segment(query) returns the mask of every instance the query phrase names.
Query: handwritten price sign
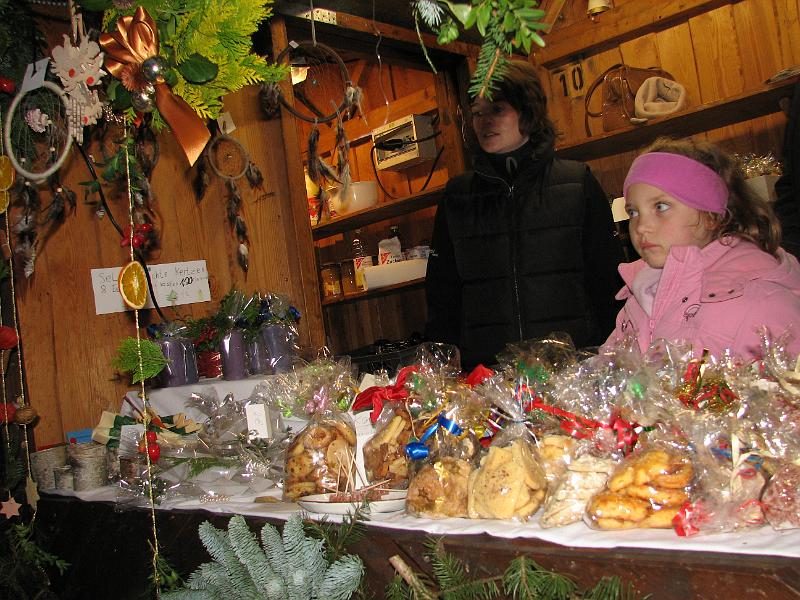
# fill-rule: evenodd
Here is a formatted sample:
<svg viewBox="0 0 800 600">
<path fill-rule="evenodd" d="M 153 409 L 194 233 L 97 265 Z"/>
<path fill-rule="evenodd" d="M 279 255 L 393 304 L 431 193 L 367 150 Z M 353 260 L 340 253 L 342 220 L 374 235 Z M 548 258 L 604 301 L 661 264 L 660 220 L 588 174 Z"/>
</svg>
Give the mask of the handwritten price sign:
<svg viewBox="0 0 800 600">
<path fill-rule="evenodd" d="M 185 262 L 149 265 L 148 270 L 157 302 L 161 307 L 211 301 L 206 264 L 204 260 Z M 129 310 L 122 300 L 118 290 L 117 280 L 121 266 L 112 268 L 92 269 L 91 275 L 96 307 L 96 314 L 107 314 Z M 154 307 L 148 290 L 148 298 L 145 309 Z"/>
</svg>

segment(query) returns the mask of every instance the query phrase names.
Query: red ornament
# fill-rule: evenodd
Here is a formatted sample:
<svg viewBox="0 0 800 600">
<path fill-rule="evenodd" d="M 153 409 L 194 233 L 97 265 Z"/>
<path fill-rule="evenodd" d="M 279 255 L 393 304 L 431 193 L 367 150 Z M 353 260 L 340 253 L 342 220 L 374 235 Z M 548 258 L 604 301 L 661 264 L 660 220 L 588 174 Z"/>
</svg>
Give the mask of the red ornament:
<svg viewBox="0 0 800 600">
<path fill-rule="evenodd" d="M 16 347 L 19 340 L 16 332 L 14 328 L 7 326 L 0 326 L 0 350 L 7 350 Z"/>
<path fill-rule="evenodd" d="M 160 446 L 157 444 L 148 444 L 148 454 L 152 462 L 156 462 L 159 460 L 161 452 Z"/>
<path fill-rule="evenodd" d="M 157 436 L 156 432 L 152 431 L 147 431 L 146 433 L 146 437 L 149 444 L 155 444 L 157 441 Z"/>
<path fill-rule="evenodd" d="M 16 406 L 11 403 L 2 403 L 0 406 L 0 423 L 4 424 L 13 422 L 16 411 Z"/>
<path fill-rule="evenodd" d="M 0 77 L 0 92 L 11 94 L 15 93 L 15 84 L 13 80 L 4 77 Z"/>
</svg>

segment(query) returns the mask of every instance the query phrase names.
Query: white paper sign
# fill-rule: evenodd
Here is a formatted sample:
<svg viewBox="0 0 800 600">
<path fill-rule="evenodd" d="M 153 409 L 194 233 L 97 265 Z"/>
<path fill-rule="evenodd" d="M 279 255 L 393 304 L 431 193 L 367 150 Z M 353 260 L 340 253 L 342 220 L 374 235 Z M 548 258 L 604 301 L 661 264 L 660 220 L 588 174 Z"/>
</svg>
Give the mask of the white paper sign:
<svg viewBox="0 0 800 600">
<path fill-rule="evenodd" d="M 155 265 L 149 265 L 148 269 L 157 301 L 160 307 L 210 301 L 210 291 L 205 260 L 193 261 Z M 131 310 L 124 303 L 118 290 L 118 277 L 121 267 L 111 267 L 113 268 L 91 269 L 91 275 L 97 315 Z M 150 308 L 154 306 L 148 290 L 148 298 L 144 308 Z"/>
<path fill-rule="evenodd" d="M 259 438 L 264 439 L 272 439 L 273 435 L 271 424 L 266 405 L 258 403 L 252 403 L 245 406 L 245 411 L 249 435 L 249 439 Z"/>
</svg>

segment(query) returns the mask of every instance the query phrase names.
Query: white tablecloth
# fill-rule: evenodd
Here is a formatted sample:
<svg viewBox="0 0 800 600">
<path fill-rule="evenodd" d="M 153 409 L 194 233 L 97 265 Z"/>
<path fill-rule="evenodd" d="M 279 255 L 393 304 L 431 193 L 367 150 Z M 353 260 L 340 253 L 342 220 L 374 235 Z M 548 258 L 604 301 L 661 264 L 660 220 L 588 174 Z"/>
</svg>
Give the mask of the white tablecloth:
<svg viewBox="0 0 800 600">
<path fill-rule="evenodd" d="M 452 518 L 437 520 L 418 518 L 398 512 L 394 513 L 375 513 L 370 516 L 370 524 L 393 529 L 421 531 L 436 535 L 488 534 L 499 538 L 533 538 L 570 547 L 593 548 L 648 548 L 652 549 L 717 552 L 736 554 L 771 555 L 800 558 L 800 529 L 777 531 L 767 526 L 734 533 L 703 535 L 686 538 L 679 537 L 672 530 L 640 529 L 610 532 L 592 530 L 582 523 L 576 523 L 562 528 L 544 529 L 535 522 L 522 524 L 509 521 L 460 519 Z M 172 500 L 159 505 L 158 510 L 199 509 L 222 514 L 238 514 L 285 520 L 301 508 L 295 503 L 255 503 L 253 497 L 240 496 L 226 502 L 204 503 L 197 499 Z M 75 496 L 88 501 L 116 501 L 117 488 L 110 486 L 86 492 L 53 491 L 52 493 Z M 275 489 L 267 494 L 280 500 L 280 490 Z M 340 521 L 342 516 L 326 515 L 330 521 Z M 323 515 L 309 514 L 314 517 Z"/>
</svg>

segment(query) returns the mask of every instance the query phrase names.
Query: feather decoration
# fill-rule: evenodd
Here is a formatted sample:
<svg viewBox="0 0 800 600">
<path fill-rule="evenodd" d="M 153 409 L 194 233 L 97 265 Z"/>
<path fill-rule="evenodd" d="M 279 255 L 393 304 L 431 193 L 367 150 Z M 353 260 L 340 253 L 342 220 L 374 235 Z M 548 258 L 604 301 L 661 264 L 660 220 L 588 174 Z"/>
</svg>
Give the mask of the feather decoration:
<svg viewBox="0 0 800 600">
<path fill-rule="evenodd" d="M 363 116 L 364 114 L 362 102 L 363 98 L 363 91 L 361 87 L 350 84 L 346 87 L 345 98 L 346 108 L 344 112 L 348 113 L 352 117 L 354 113 L 353 109 Z"/>
<path fill-rule="evenodd" d="M 34 273 L 34 266 L 36 255 L 36 246 L 34 241 L 26 239 L 17 244 L 14 251 L 22 257 L 23 265 L 23 269 L 25 277 L 28 278 Z"/>
<path fill-rule="evenodd" d="M 264 180 L 263 175 L 259 169 L 251 159 L 248 163 L 245 173 L 245 175 L 252 189 L 261 188 Z"/>
<path fill-rule="evenodd" d="M 193 182 L 193 186 L 197 202 L 200 202 L 204 196 L 210 184 L 210 180 L 207 169 L 207 162 L 206 153 L 202 152 L 196 162 L 196 173 Z"/>
<path fill-rule="evenodd" d="M 237 237 L 240 241 L 248 240 L 248 233 L 247 226 L 244 220 L 241 216 L 237 215 L 235 221 L 235 230 Z"/>
<path fill-rule="evenodd" d="M 277 85 L 273 83 L 268 84 L 261 84 L 259 92 L 259 103 L 263 112 L 267 118 L 274 118 L 279 109 L 279 90 Z"/>
<path fill-rule="evenodd" d="M 338 180 L 341 184 L 340 193 L 340 198 L 347 198 L 351 181 L 349 157 L 349 141 L 346 136 L 342 115 L 337 119 L 336 140 L 335 142 L 337 154 L 337 170 Z"/>
<path fill-rule="evenodd" d="M 233 179 L 226 180 L 226 182 L 229 192 L 227 211 L 227 216 L 228 220 L 231 224 L 235 224 L 241 206 L 242 200 L 238 187 Z"/>
<path fill-rule="evenodd" d="M 309 136 L 308 147 L 308 174 L 310 179 L 322 189 L 327 188 L 332 180 L 340 184 L 337 173 L 318 155 L 318 145 L 320 133 L 316 124 L 312 129 Z"/>
<path fill-rule="evenodd" d="M 41 207 L 41 202 L 39 192 L 37 187 L 26 180 L 21 187 L 20 193 L 21 203 L 26 212 L 38 212 Z"/>
<path fill-rule="evenodd" d="M 249 256 L 249 251 L 247 245 L 244 243 L 239 243 L 237 253 L 237 257 L 239 264 L 244 271 L 247 272 L 249 266 L 248 262 Z"/>
</svg>

